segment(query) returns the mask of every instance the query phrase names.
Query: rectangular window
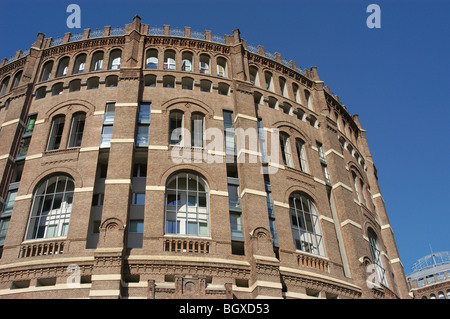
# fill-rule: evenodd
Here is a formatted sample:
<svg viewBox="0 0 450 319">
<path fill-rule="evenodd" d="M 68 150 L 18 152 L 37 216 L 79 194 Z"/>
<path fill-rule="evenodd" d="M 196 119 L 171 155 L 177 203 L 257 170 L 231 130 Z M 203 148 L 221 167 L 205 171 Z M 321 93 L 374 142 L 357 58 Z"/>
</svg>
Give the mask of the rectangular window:
<svg viewBox="0 0 450 319">
<path fill-rule="evenodd" d="M 0 246 L 3 246 L 6 236 L 10 221 L 10 220 L 9 216 L 8 218 L 4 218 L 0 219 Z"/>
<path fill-rule="evenodd" d="M 112 124 L 114 123 L 115 109 L 115 102 L 109 102 L 106 104 L 106 108 L 104 118 L 104 124 Z"/>
<path fill-rule="evenodd" d="M 18 190 L 16 189 L 14 190 L 10 190 L 7 195 L 7 196 L 3 209 L 1 216 L 4 217 L 11 216 L 13 210 L 14 202 L 15 204 L 15 199 L 17 195 Z"/>
<path fill-rule="evenodd" d="M 233 111 L 223 110 L 224 125 L 225 135 L 225 146 L 226 154 L 229 155 L 236 156 L 235 133 L 234 120 Z"/>
<path fill-rule="evenodd" d="M 145 164 L 134 164 L 133 173 L 133 177 L 146 177 L 147 175 L 147 165 Z"/>
<path fill-rule="evenodd" d="M 138 124 L 137 127 L 136 146 L 139 147 L 148 147 L 149 141 L 149 125 L 147 124 Z"/>
<path fill-rule="evenodd" d="M 104 194 L 102 193 L 98 193 L 93 195 L 92 204 L 92 206 L 103 206 Z"/>
<path fill-rule="evenodd" d="M 143 234 L 144 228 L 144 221 L 142 220 L 130 220 L 129 231 L 129 233 L 134 233 Z"/>
<path fill-rule="evenodd" d="M 102 148 L 106 148 L 110 147 L 111 143 L 112 134 L 113 128 L 113 126 L 104 126 L 102 132 L 101 140 L 101 144 L 100 147 Z"/>
<path fill-rule="evenodd" d="M 21 141 L 17 155 L 16 160 L 20 160 L 26 157 L 31 139 L 30 137 L 28 138 L 23 138 Z"/>
<path fill-rule="evenodd" d="M 244 241 L 243 230 L 242 220 L 242 216 L 241 213 L 237 213 L 234 212 L 230 213 L 230 221 L 231 235 L 231 239 L 234 241 Z"/>
<path fill-rule="evenodd" d="M 141 206 L 145 205 L 145 193 L 133 193 L 132 196 L 132 205 L 136 205 Z"/>
<path fill-rule="evenodd" d="M 34 114 L 29 116 L 26 124 L 24 132 L 24 136 L 27 135 L 31 135 L 34 129 L 34 126 L 37 118 L 37 114 Z"/>
</svg>

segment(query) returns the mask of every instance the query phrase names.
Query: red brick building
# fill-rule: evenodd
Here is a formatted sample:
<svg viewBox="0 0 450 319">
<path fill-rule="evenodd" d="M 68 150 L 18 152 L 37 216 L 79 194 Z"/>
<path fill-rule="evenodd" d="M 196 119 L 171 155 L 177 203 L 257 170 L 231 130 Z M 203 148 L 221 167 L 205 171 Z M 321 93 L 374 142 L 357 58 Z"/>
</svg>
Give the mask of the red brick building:
<svg viewBox="0 0 450 319">
<path fill-rule="evenodd" d="M 316 68 L 302 69 L 294 62 L 247 44 L 238 31 L 222 37 L 189 29 L 151 28 L 137 17 L 123 28 L 104 28 L 52 39 L 39 34 L 32 48 L 0 63 L 0 247 L 0 298 L 404 298 L 408 298 L 408 290 L 391 228 L 377 181 L 376 170 L 358 116 L 349 114 L 346 108 L 319 78 Z M 248 134 L 243 145 L 237 141 L 238 131 Z M 209 148 L 214 142 L 222 142 L 224 148 Z"/>
</svg>

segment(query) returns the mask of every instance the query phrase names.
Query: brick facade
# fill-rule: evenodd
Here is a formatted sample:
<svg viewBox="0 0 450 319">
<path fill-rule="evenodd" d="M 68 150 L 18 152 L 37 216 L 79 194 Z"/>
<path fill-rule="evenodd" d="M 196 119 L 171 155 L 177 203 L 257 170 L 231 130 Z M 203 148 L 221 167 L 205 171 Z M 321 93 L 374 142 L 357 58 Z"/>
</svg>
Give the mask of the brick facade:
<svg viewBox="0 0 450 319">
<path fill-rule="evenodd" d="M 69 33 L 58 43 L 40 34 L 26 55 L 19 52 L 14 62 L 3 60 L 0 65 L 0 84 L 9 78 L 5 93 L 0 98 L 0 166 L 1 178 L 0 191 L 3 226 L 9 221 L 0 259 L 0 298 L 258 298 L 408 298 L 408 292 L 403 270 L 376 177 L 376 170 L 358 117 L 350 114 L 319 78 L 316 68 L 299 70 L 294 61 L 285 62 L 278 53 L 269 58 L 263 47 L 249 48 L 237 29 L 219 40 L 206 31 L 201 38 L 189 28 L 171 31 L 170 25 L 155 31 L 137 17 L 120 32 L 106 27 L 101 38 L 92 38 L 86 29 L 81 39 L 73 42 Z M 196 161 L 176 163 L 175 149 L 193 159 L 206 149 L 169 144 L 170 117 L 174 110 L 183 113 L 182 126 L 193 134 L 192 120 L 196 114 L 202 114 L 204 128 L 224 132 L 225 110 L 233 112 L 234 129 L 258 129 L 258 121 L 266 134 L 267 149 L 270 153 L 274 128 L 289 137 L 291 151 L 290 163 L 283 163 L 280 147 L 279 162 L 261 163 L 262 149 L 253 150 L 247 145 L 237 149 L 238 163 Z M 189 178 L 198 176 L 207 188 L 207 222 L 203 222 L 201 202 L 196 202 L 198 220 L 185 227 L 197 227 L 198 235 L 168 231 L 167 182 L 179 172 L 190 172 Z M 37 191 L 52 176 L 68 176 L 74 183 L 70 203 L 70 223 L 60 222 L 62 234 L 52 236 L 49 219 L 33 233 L 30 212 L 44 213 L 46 207 L 38 208 Z M 318 211 L 312 215 L 318 245 L 302 238 L 297 247 L 293 239 L 292 194 L 302 194 Z M 368 288 L 366 266 L 375 262 L 371 249 L 371 234 L 375 234 L 386 282 L 376 288 Z M 241 239 L 235 239 L 230 224 L 230 181 L 239 184 L 237 211 Z M 74 119 L 77 114 L 84 114 L 81 144 L 73 146 Z M 151 103 L 150 119 L 141 121 L 140 106 L 146 102 Z M 100 51 L 104 52 L 102 70 L 94 70 L 93 56 Z M 148 68 L 150 48 L 157 51 L 157 68 Z M 83 73 L 74 73 L 80 53 L 86 55 Z M 149 125 L 149 134 L 140 145 L 137 134 L 143 125 Z M 56 137 L 54 119 L 64 115 L 64 127 Z M 42 80 L 43 69 L 48 61 L 53 61 L 50 78 Z M 30 116 L 37 114 L 31 135 L 25 135 Z M 112 68 L 115 50 L 121 51 L 120 68 Z M 8 216 L 8 195 L 16 191 L 13 209 Z M 115 106 L 113 122 L 108 124 L 108 103 Z M 191 56 L 192 70 L 183 69 L 186 52 Z M 68 56 L 69 62 L 58 78 L 60 62 Z M 29 141 L 25 156 L 18 158 L 21 146 Z M 265 75 L 271 73 L 272 86 L 266 89 Z M 296 151 L 299 139 L 304 143 L 303 155 Z M 209 152 L 224 160 L 228 152 Z M 276 174 L 261 174 L 262 169 L 277 169 Z M 13 83 L 18 72 L 22 72 L 19 83 Z M 107 136 L 108 125 L 112 125 L 112 135 Z M 76 274 L 75 287 L 68 285 Z M 204 56 L 210 57 L 205 71 Z M 170 49 L 173 60 L 165 59 Z M 49 149 L 56 139 L 58 148 Z M 189 195 L 199 200 L 202 194 Z M 145 171 L 136 176 L 138 167 Z"/>
</svg>

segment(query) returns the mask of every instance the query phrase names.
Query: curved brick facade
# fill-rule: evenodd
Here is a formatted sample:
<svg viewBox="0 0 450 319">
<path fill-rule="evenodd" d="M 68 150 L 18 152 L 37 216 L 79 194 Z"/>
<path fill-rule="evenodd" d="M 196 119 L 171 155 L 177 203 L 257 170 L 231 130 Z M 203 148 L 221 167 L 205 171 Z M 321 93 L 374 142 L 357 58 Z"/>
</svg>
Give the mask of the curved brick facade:
<svg viewBox="0 0 450 319">
<path fill-rule="evenodd" d="M 151 29 L 137 17 L 123 29 L 105 28 L 103 32 L 86 30 L 79 36 L 68 34 L 59 40 L 46 39 L 41 33 L 31 48 L 0 64 L 0 121 L 1 221 L 0 298 L 7 298 L 233 298 L 277 297 L 282 298 L 384 298 L 407 297 L 407 288 L 402 267 L 377 181 L 376 170 L 357 116 L 351 115 L 319 78 L 316 69 L 300 70 L 295 63 L 246 44 L 236 29 L 232 35 L 221 37 L 185 30 Z M 366 268 L 376 263 L 381 285 L 370 289 L 365 280 L 375 278 Z M 217 138 L 226 143 L 223 149 L 209 149 L 211 132 L 220 133 Z M 241 129 L 247 133 L 258 132 L 243 145 L 233 142 Z M 187 129 L 181 137 L 168 133 L 177 128 Z M 262 140 L 263 132 L 267 147 L 257 147 Z"/>
</svg>

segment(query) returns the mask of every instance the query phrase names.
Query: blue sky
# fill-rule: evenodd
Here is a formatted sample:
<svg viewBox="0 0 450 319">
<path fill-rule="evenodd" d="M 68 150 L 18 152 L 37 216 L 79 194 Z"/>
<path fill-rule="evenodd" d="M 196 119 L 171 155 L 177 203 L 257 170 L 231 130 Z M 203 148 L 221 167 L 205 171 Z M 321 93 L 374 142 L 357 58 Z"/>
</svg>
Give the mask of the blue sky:
<svg viewBox="0 0 450 319">
<path fill-rule="evenodd" d="M 367 138 L 378 172 L 380 185 L 405 271 L 409 272 L 413 263 L 421 257 L 430 253 L 430 244 L 435 252 L 450 250 L 449 239 L 450 211 L 447 200 L 450 194 L 449 143 L 448 120 L 450 116 L 449 94 L 450 78 L 450 1 L 442 0 L 370 0 L 327 0 L 285 0 L 173 1 L 122 1 L 40 0 L 15 2 L 0 0 L 1 7 L 0 16 L 0 58 L 13 56 L 17 50 L 27 48 L 35 41 L 38 31 L 49 37 L 59 37 L 70 31 L 77 33 L 86 28 L 98 29 L 108 25 L 113 27 L 128 24 L 137 13 L 144 24 L 161 27 L 165 24 L 181 28 L 188 26 L 197 31 L 211 30 L 213 34 L 231 34 L 236 27 L 248 44 L 262 45 L 272 53 L 279 52 L 283 58 L 296 61 L 301 67 L 317 66 L 320 77 L 343 102 L 351 114 L 359 114 L 362 127 L 367 130 Z M 81 6 L 81 29 L 68 30 L 66 8 L 71 2 Z M 373 2 L 381 7 L 381 29 L 368 29 L 366 8 Z"/>
</svg>

